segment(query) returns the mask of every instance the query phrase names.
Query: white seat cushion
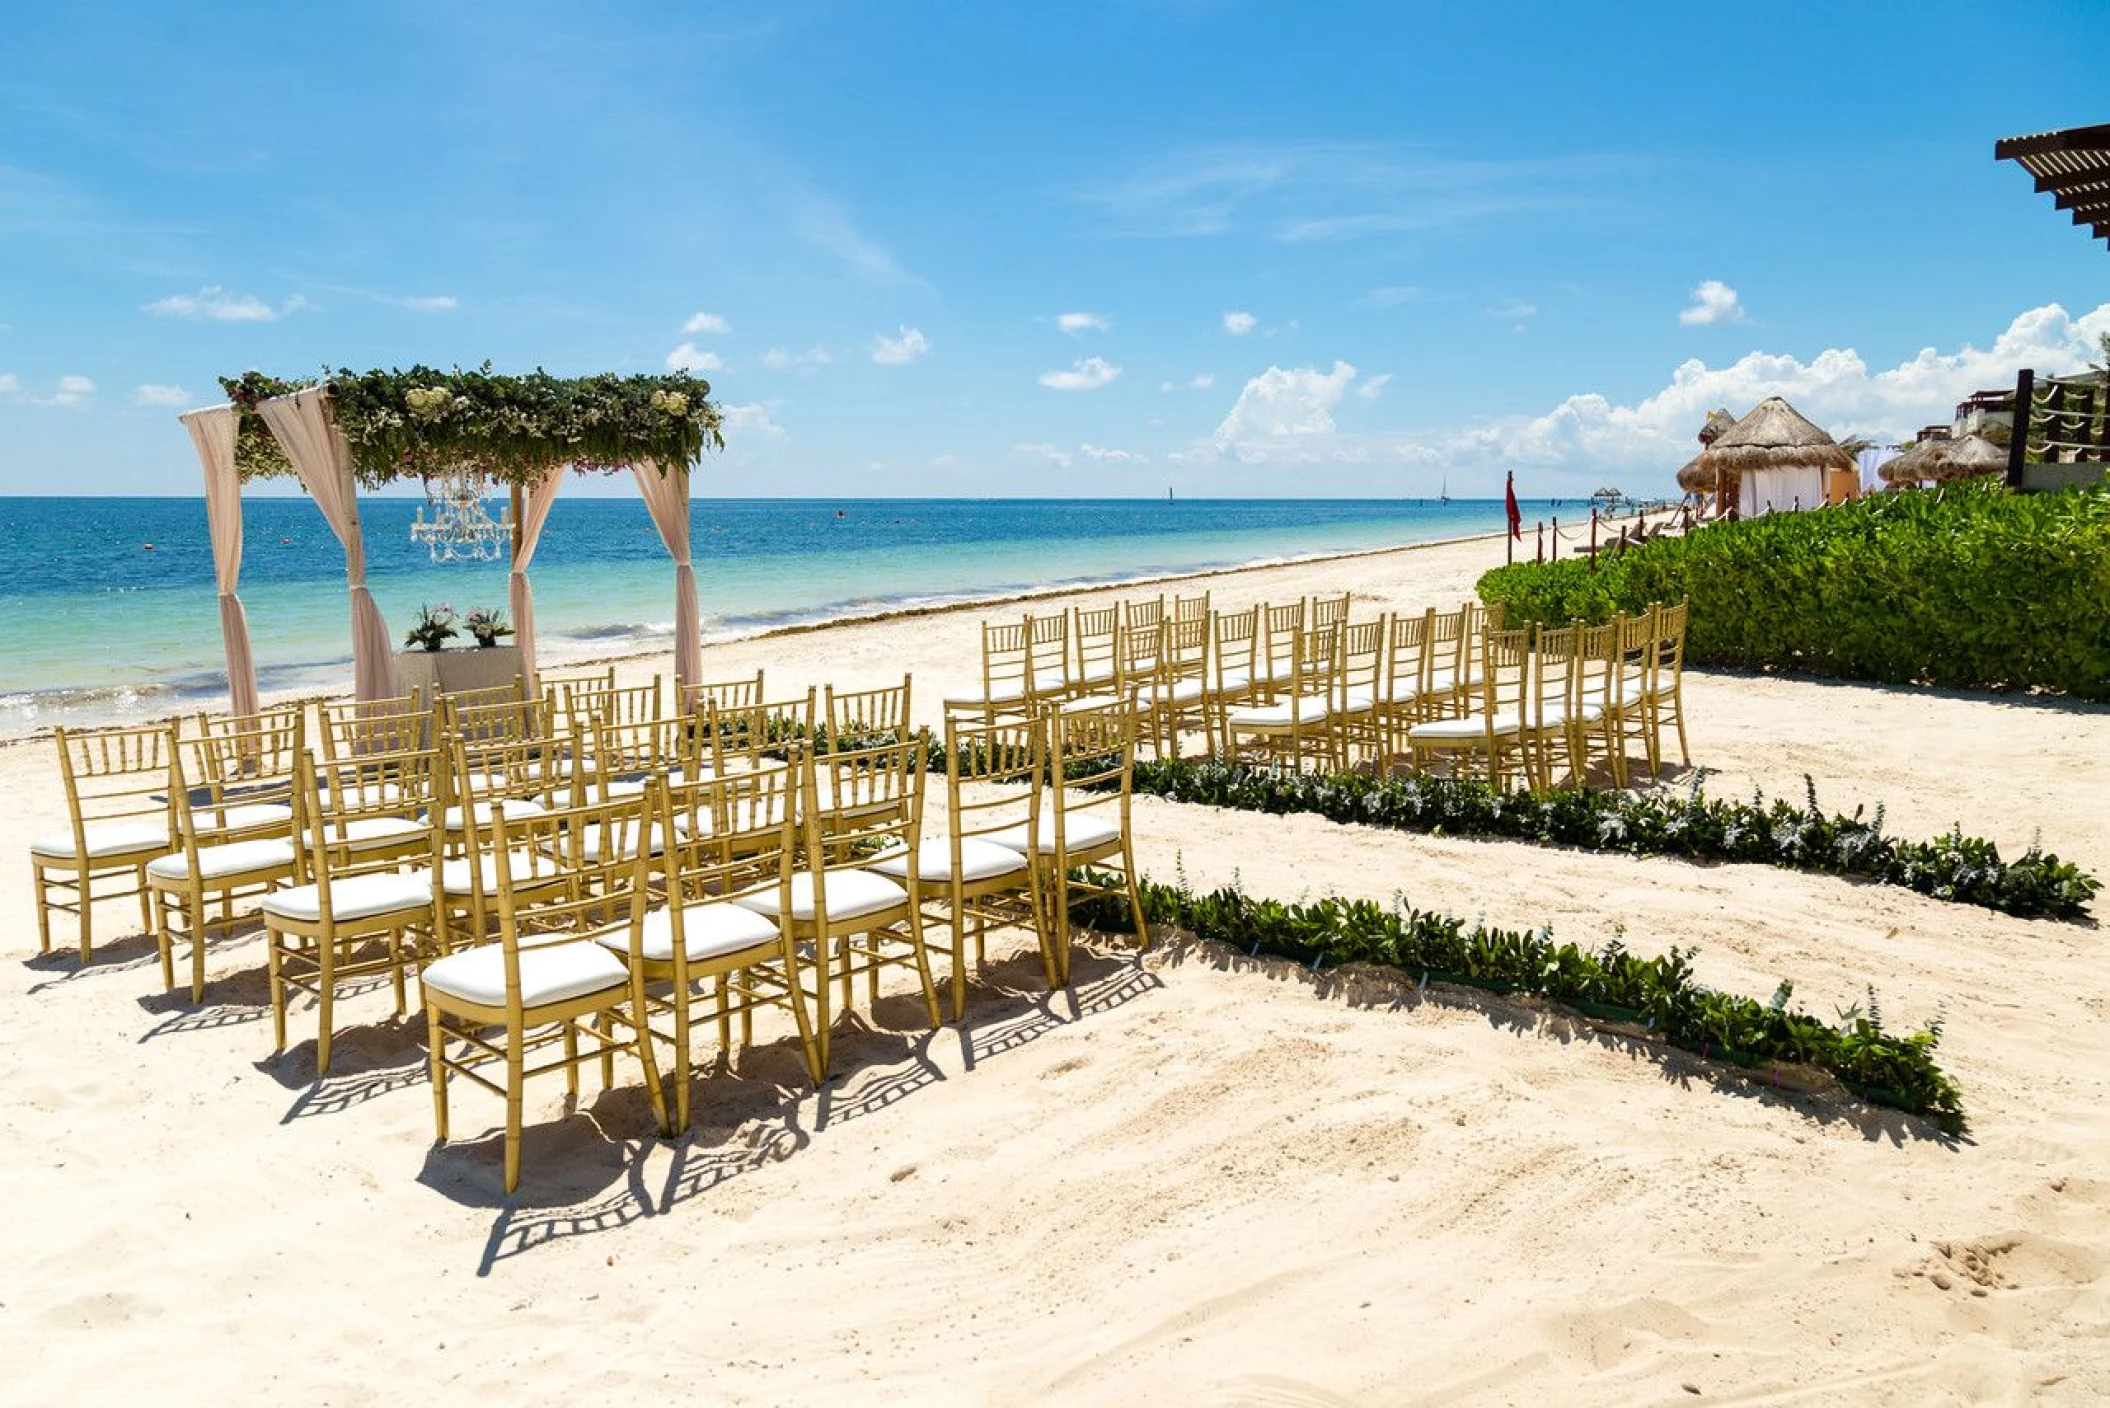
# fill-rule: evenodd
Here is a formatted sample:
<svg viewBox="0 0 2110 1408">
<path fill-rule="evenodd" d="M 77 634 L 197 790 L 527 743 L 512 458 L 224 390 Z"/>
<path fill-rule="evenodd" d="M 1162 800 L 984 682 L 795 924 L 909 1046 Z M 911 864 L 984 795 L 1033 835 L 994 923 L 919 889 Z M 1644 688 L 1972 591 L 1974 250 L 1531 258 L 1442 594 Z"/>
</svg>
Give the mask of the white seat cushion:
<svg viewBox="0 0 2110 1408">
<path fill-rule="evenodd" d="M 350 850 L 378 849 L 391 844 L 430 836 L 428 829 L 423 823 L 402 817 L 373 816 L 356 818 L 328 828 L 326 834 L 329 842 L 347 844 Z"/>
<path fill-rule="evenodd" d="M 259 839 L 247 841 L 200 847 L 198 851 L 200 879 L 222 879 L 291 865 L 295 856 L 291 840 Z M 179 851 L 151 861 L 146 869 L 151 879 L 182 880 L 190 875 L 187 855 Z"/>
<path fill-rule="evenodd" d="M 979 691 L 970 694 L 946 697 L 943 701 L 943 707 L 968 709 L 1019 703 L 1026 697 L 1024 688 L 1006 685 L 986 694 Z"/>
<path fill-rule="evenodd" d="M 490 826 L 494 804 L 501 815 L 508 820 L 544 815 L 547 809 L 531 799 L 503 798 L 496 802 L 484 801 L 473 803 L 474 822 L 480 827 Z M 450 832 L 463 830 L 463 808 L 458 805 L 448 807 L 443 814 L 443 826 Z"/>
<path fill-rule="evenodd" d="M 1461 718 L 1429 721 L 1413 725 L 1408 732 L 1408 740 L 1438 742 L 1468 740 L 1485 737 L 1488 731 L 1487 719 L 1481 715 L 1471 715 Z M 1504 712 L 1493 717 L 1493 731 L 1496 736 L 1508 736 L 1520 733 L 1522 725 L 1519 715 Z"/>
<path fill-rule="evenodd" d="M 554 880 L 561 872 L 561 867 L 551 857 L 522 850 L 514 850 L 508 853 L 510 869 L 515 885 Z M 442 866 L 442 888 L 448 896 L 466 896 L 472 893 L 472 885 L 477 877 L 469 857 L 446 860 Z M 498 862 L 496 855 L 484 854 L 475 858 L 474 863 L 480 873 L 481 887 L 485 894 L 495 893 L 499 886 Z"/>
<path fill-rule="evenodd" d="M 1062 712 L 1080 712 L 1094 709 L 1120 706 L 1132 702 L 1112 694 L 1096 694 L 1062 702 L 1059 707 Z"/>
<path fill-rule="evenodd" d="M 1194 678 L 1185 678 L 1167 683 L 1155 683 L 1140 688 L 1134 693 L 1137 701 L 1146 705 L 1153 705 L 1165 702 L 1177 704 L 1195 702 L 1204 695 L 1204 681 Z"/>
<path fill-rule="evenodd" d="M 597 823 L 586 826 L 580 838 L 580 862 L 587 865 L 598 865 L 604 860 L 603 848 L 611 838 L 619 849 L 615 859 L 635 859 L 640 841 L 649 830 L 652 855 L 661 855 L 665 849 L 657 821 L 646 827 L 632 826 L 610 827 Z"/>
<path fill-rule="evenodd" d="M 385 873 L 350 876 L 331 883 L 331 906 L 333 918 L 341 921 L 427 908 L 432 900 L 429 871 L 419 871 L 409 874 Z M 267 914 L 311 923 L 320 919 L 320 886 L 312 884 L 276 890 L 264 898 L 261 908 Z"/>
<path fill-rule="evenodd" d="M 1608 691 L 1602 683 L 1585 686 L 1584 698 L 1593 702 L 1603 700 L 1608 694 L 1620 707 L 1629 707 L 1642 701 L 1647 696 L 1647 691 L 1639 680 L 1631 678 L 1622 678 L 1612 682 Z"/>
<path fill-rule="evenodd" d="M 1072 813 L 1065 821 L 1064 840 L 1071 851 L 1090 849 L 1120 838 L 1119 826 L 1091 813 Z M 1018 853 L 1025 853 L 1028 842 L 1026 825 L 1020 825 L 989 835 L 989 841 Z M 1052 812 L 1040 816 L 1036 850 L 1044 856 L 1055 852 L 1055 826 Z"/>
<path fill-rule="evenodd" d="M 193 826 L 200 835 L 214 832 L 268 828 L 289 823 L 293 815 L 292 806 L 284 803 L 249 803 L 228 806 L 218 810 L 199 808 L 193 812 Z"/>
<path fill-rule="evenodd" d="M 831 922 L 860 917 L 905 905 L 909 897 L 905 888 L 889 878 L 863 870 L 836 869 L 826 871 L 822 889 Z M 811 921 L 815 916 L 814 873 L 802 871 L 791 879 L 792 920 Z M 759 914 L 772 915 L 779 913 L 779 890 L 775 885 L 737 897 L 734 902 Z"/>
<path fill-rule="evenodd" d="M 1324 723 L 1330 715 L 1330 699 L 1324 695 L 1305 695 L 1294 701 L 1244 707 L 1233 710 L 1227 715 L 1227 723 L 1232 729 L 1285 730 L 1295 724 L 1306 726 Z"/>
<path fill-rule="evenodd" d="M 1459 675 L 1448 669 L 1432 670 L 1426 693 L 1432 696 L 1452 694 L 1461 689 L 1476 689 L 1483 683 L 1484 675 L 1477 667 Z M 1420 698 L 1422 691 L 1418 680 L 1411 677 L 1393 679 L 1384 696 L 1393 703 Z"/>
<path fill-rule="evenodd" d="M 696 962 L 772 943 L 780 936 L 775 922 L 745 905 L 728 901 L 711 901 L 689 906 L 682 910 L 683 939 L 687 960 Z M 649 961 L 670 962 L 673 956 L 673 926 L 670 910 L 661 908 L 648 912 L 643 922 L 640 946 L 642 957 Z M 630 953 L 630 930 L 624 925 L 597 935 L 597 942 L 619 953 Z"/>
<path fill-rule="evenodd" d="M 972 883 L 1025 872 L 1027 863 L 1021 851 L 977 837 L 967 837 L 960 840 L 960 879 Z M 953 877 L 950 837 L 923 840 L 918 855 L 919 878 L 927 882 L 949 884 Z M 908 873 L 908 857 L 905 848 L 870 862 L 865 868 L 896 879 L 905 878 Z"/>
<path fill-rule="evenodd" d="M 1251 683 L 1251 673 L 1245 670 L 1232 670 L 1221 673 L 1221 676 L 1211 681 L 1208 687 L 1210 693 L 1231 693 L 1243 690 Z"/>
<path fill-rule="evenodd" d="M 1108 681 L 1114 677 L 1115 671 L 1113 663 L 1109 661 L 1088 663 L 1075 677 L 1080 683 L 1088 685 Z"/>
<path fill-rule="evenodd" d="M 1602 721 L 1606 712 L 1603 701 L 1587 699 L 1572 710 L 1565 705 L 1550 706 L 1541 713 L 1541 726 L 1555 728 L 1564 726 L 1571 717 L 1578 722 L 1590 724 Z"/>
<path fill-rule="evenodd" d="M 154 822 L 109 821 L 89 823 L 84 827 L 87 855 L 92 859 L 154 851 L 166 851 L 170 845 L 166 827 Z M 75 838 L 70 830 L 42 835 L 31 842 L 30 849 L 34 856 L 57 859 L 75 859 Z"/>
<path fill-rule="evenodd" d="M 1375 696 L 1372 690 L 1347 690 L 1342 699 L 1342 712 L 1349 714 L 1357 714 L 1369 712 L 1375 705 Z"/>
<path fill-rule="evenodd" d="M 598 992 L 627 987 L 628 967 L 602 944 L 589 938 L 521 951 L 518 960 L 522 1006 L 530 1008 L 552 1004 Z M 424 987 L 484 1006 L 495 1007 L 506 1005 L 504 953 L 502 944 L 490 943 L 452 954 L 425 967 L 420 978 Z"/>
</svg>

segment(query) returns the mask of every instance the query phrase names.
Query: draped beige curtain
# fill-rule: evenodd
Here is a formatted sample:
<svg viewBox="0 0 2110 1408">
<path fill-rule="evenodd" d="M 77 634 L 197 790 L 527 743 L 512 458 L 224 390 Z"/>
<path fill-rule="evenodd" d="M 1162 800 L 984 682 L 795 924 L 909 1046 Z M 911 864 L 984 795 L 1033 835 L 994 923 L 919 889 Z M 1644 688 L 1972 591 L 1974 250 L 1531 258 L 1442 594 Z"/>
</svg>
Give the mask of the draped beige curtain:
<svg viewBox="0 0 2110 1408">
<path fill-rule="evenodd" d="M 349 446 L 327 416 L 324 388 L 314 387 L 260 402 L 257 409 L 344 547 L 351 607 L 355 694 L 359 700 L 393 697 L 397 694 L 392 638 L 365 583 L 366 570 Z"/>
<path fill-rule="evenodd" d="M 684 465 L 671 466 L 664 474 L 656 463 L 645 461 L 632 464 L 638 487 L 660 536 L 676 567 L 675 630 L 675 670 L 677 691 L 701 679 L 700 613 L 690 549 L 689 476 Z"/>
<path fill-rule="evenodd" d="M 239 473 L 235 462 L 238 413 L 232 405 L 190 411 L 178 416 L 190 437 L 204 473 L 208 526 L 214 557 L 220 621 L 226 658 L 231 711 L 237 715 L 254 714 L 258 708 L 257 680 L 245 610 L 236 593 L 243 550 L 243 532 Z"/>
<path fill-rule="evenodd" d="M 520 518 L 518 546 L 514 550 L 508 582 L 510 612 L 514 623 L 514 637 L 521 654 L 521 670 L 530 697 L 538 696 L 537 666 L 533 592 L 528 573 L 543 527 L 563 478 L 563 468 L 549 470 L 544 478 L 527 489 Z"/>
</svg>

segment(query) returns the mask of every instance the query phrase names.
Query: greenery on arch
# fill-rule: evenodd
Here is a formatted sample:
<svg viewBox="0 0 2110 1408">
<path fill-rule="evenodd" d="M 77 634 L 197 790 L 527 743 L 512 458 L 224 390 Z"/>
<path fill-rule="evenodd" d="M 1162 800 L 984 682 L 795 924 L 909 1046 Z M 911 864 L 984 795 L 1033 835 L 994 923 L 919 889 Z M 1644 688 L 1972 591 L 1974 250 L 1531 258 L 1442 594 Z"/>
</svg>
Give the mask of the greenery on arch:
<svg viewBox="0 0 2110 1408">
<path fill-rule="evenodd" d="M 520 376 L 494 373 L 488 364 L 474 370 L 423 367 L 357 372 L 345 368 L 308 381 L 285 380 L 254 371 L 220 381 L 238 411 L 237 464 L 244 481 L 294 473 L 256 409 L 259 402 L 317 385 L 326 389 L 331 415 L 351 450 L 355 478 L 368 489 L 465 466 L 505 484 L 528 484 L 557 467 L 610 473 L 648 460 L 664 469 L 696 463 L 706 448 L 722 448 L 721 418 L 706 381 L 684 373 L 561 378 L 540 370 Z"/>
</svg>

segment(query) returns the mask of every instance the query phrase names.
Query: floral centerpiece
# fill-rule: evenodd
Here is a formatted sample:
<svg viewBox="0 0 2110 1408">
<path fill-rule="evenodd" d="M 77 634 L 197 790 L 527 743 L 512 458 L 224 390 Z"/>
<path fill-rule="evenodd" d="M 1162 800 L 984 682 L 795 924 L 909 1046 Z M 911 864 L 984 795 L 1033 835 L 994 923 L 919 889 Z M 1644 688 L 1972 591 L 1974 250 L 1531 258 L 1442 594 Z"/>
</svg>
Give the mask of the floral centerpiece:
<svg viewBox="0 0 2110 1408">
<path fill-rule="evenodd" d="M 458 635 L 455 612 L 451 606 L 443 603 L 437 606 L 421 605 L 415 623 L 405 636 L 405 645 L 420 647 L 429 652 L 442 650 L 445 641 Z"/>
<path fill-rule="evenodd" d="M 477 642 L 479 648 L 492 648 L 497 646 L 501 637 L 512 635 L 514 629 L 505 623 L 502 612 L 494 608 L 477 608 L 468 613 L 463 623 Z"/>
</svg>

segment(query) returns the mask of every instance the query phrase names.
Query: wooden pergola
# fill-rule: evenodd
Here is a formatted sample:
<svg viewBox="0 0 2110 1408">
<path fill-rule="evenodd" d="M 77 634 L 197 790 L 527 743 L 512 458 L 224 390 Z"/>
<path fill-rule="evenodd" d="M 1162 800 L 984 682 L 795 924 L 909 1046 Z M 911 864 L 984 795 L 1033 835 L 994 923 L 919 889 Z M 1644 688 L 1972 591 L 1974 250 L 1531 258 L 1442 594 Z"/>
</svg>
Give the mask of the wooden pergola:
<svg viewBox="0 0 2110 1408">
<path fill-rule="evenodd" d="M 1995 143 L 1995 160 L 2016 160 L 2034 179 L 2037 192 L 2053 194 L 2056 209 L 2070 211 L 2074 225 L 2087 225 L 2094 236 L 2110 244 L 2110 123 L 2002 139 Z"/>
<path fill-rule="evenodd" d="M 404 371 L 340 372 L 309 382 L 286 382 L 253 372 L 223 380 L 230 402 L 181 414 L 203 469 L 233 712 L 255 713 L 258 687 L 244 609 L 236 593 L 242 550 L 241 486 L 247 479 L 296 477 L 317 504 L 345 549 L 351 613 L 355 694 L 361 701 L 397 695 L 393 641 L 367 586 L 357 490 L 464 468 L 508 489 L 512 498 L 509 603 L 524 673 L 533 685 L 535 666 L 533 598 L 528 572 L 543 525 L 566 472 L 631 472 L 675 568 L 675 673 L 679 686 L 693 683 L 700 671 L 700 616 L 689 539 L 690 472 L 706 448 L 723 445 L 708 382 L 685 375 L 559 378 L 540 372 L 519 376 L 417 367 Z"/>
</svg>

